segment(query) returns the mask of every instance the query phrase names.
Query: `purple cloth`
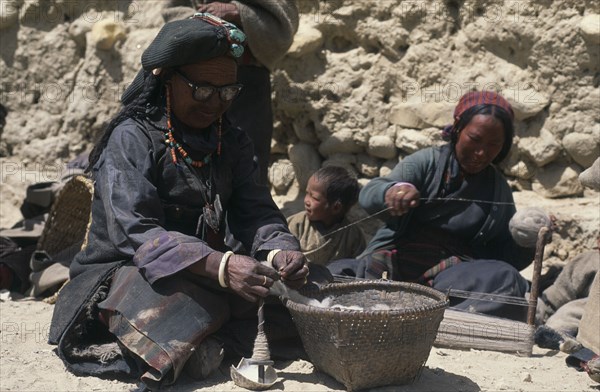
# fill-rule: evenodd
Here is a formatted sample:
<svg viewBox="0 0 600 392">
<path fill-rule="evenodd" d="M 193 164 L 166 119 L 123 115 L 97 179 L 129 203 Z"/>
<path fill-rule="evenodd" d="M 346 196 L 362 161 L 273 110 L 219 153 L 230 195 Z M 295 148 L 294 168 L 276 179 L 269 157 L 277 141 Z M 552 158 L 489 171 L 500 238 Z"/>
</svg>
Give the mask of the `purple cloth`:
<svg viewBox="0 0 600 392">
<path fill-rule="evenodd" d="M 155 238 L 146 242 L 140 247 L 136 251 L 133 258 L 134 263 L 139 267 L 146 278 L 151 284 L 160 278 L 172 275 L 186 268 L 214 252 L 206 243 L 195 237 L 171 231 L 161 233 Z"/>
</svg>

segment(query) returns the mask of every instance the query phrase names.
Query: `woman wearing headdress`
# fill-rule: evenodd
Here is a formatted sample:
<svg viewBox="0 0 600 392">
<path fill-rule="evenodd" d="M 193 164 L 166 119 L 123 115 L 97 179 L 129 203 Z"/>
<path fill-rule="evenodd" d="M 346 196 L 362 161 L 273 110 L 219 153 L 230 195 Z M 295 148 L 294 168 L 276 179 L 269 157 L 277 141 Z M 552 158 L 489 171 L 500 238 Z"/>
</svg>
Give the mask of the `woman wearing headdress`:
<svg viewBox="0 0 600 392">
<path fill-rule="evenodd" d="M 360 191 L 359 204 L 371 214 L 387 209 L 384 226 L 380 228 L 356 263 L 345 261 L 331 264 L 329 268 L 335 274 L 347 274 L 371 278 L 381 278 L 385 274 L 389 279 L 423 283 L 444 291 L 451 289 L 524 297 L 529 285 L 518 273 L 533 261 L 535 240 L 521 247 L 513 238 L 509 229 L 509 223 L 516 211 L 510 187 L 496 166 L 506 157 L 512 145 L 513 133 L 513 111 L 509 103 L 499 94 L 490 91 L 468 92 L 462 96 L 454 112 L 454 123 L 443 131 L 449 143 L 439 147 L 426 148 L 404 158 L 388 176 L 372 180 Z M 459 303 L 451 303 L 454 307 L 515 318 L 521 317 L 520 312 L 498 304 L 466 299 Z"/>
<path fill-rule="evenodd" d="M 185 367 L 193 377 L 205 377 L 219 365 L 223 355 L 220 340 L 214 337 L 231 321 L 256 316 L 255 301 L 267 295 L 273 282 L 280 279 L 292 288 L 299 288 L 307 282 L 308 268 L 297 241 L 288 231 L 285 219 L 274 203 L 267 187 L 257 185 L 254 180 L 253 148 L 247 134 L 231 126 L 224 113 L 243 86 L 236 83 L 236 60 L 243 52 L 244 34 L 233 25 L 209 14 L 196 14 L 192 18 L 166 23 L 142 55 L 142 69 L 122 97 L 123 107 L 90 155 L 90 168 L 94 182 L 94 197 L 87 245 L 76 257 L 71 266 L 69 283 L 61 290 L 53 317 L 49 341 L 58 345 L 58 352 L 71 372 L 84 375 L 126 375 L 139 377 L 150 389 L 173 383 Z M 250 254 L 232 254 L 224 244 L 225 226 Z M 268 259 L 273 268 L 260 262 Z"/>
</svg>

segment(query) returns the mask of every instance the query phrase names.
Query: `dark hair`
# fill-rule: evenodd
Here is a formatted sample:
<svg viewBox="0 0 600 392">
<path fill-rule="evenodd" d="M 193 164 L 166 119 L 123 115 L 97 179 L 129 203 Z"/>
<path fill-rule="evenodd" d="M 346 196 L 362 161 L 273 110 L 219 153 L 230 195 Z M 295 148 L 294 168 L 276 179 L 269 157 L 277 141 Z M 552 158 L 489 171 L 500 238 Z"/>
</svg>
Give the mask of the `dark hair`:
<svg viewBox="0 0 600 392">
<path fill-rule="evenodd" d="M 350 175 L 345 168 L 337 166 L 327 166 L 320 169 L 313 174 L 316 180 L 324 185 L 326 190 L 326 197 L 329 204 L 332 204 L 339 200 L 342 205 L 344 213 L 346 212 L 357 202 L 360 188 L 357 179 Z"/>
<path fill-rule="evenodd" d="M 112 133 L 117 126 L 128 118 L 140 118 L 145 117 L 151 112 L 158 107 L 158 103 L 164 83 L 164 78 L 148 72 L 145 76 L 143 88 L 139 94 L 128 104 L 122 107 L 118 114 L 110 121 L 103 134 L 92 150 L 89 157 L 89 163 L 86 172 L 90 172 L 95 164 L 99 159 L 104 148 L 105 148 Z"/>
<path fill-rule="evenodd" d="M 490 115 L 502 123 L 504 130 L 504 141 L 502 149 L 493 161 L 496 165 L 506 158 L 512 146 L 514 131 L 514 125 L 508 112 L 501 107 L 489 104 L 481 104 L 472 107 L 463 112 L 455 128 L 451 133 L 450 140 L 453 146 L 457 143 L 459 133 L 468 125 L 475 115 Z"/>
</svg>

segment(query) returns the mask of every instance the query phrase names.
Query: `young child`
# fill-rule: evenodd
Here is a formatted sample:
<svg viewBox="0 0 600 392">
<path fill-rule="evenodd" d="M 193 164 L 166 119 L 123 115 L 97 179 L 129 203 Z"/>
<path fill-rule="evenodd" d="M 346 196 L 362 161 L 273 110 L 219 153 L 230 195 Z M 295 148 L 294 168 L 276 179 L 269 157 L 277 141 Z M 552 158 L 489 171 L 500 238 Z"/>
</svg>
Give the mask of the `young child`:
<svg viewBox="0 0 600 392">
<path fill-rule="evenodd" d="M 349 210 L 358 200 L 359 188 L 358 182 L 342 167 L 328 166 L 320 169 L 311 176 L 308 182 L 304 202 L 305 210 L 289 217 L 288 224 L 291 233 L 299 239 L 302 250 L 308 260 L 314 264 L 325 265 L 334 260 L 355 257 L 365 249 L 366 244 L 364 234 L 358 226 L 354 225 L 333 233 L 335 231 L 349 224 L 346 215 Z"/>
</svg>

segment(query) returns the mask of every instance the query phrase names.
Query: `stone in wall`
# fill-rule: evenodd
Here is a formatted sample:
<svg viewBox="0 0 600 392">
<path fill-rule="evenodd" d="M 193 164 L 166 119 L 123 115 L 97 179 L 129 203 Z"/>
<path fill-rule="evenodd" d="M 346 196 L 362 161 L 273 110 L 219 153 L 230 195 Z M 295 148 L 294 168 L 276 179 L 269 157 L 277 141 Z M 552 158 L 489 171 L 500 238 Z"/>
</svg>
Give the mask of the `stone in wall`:
<svg viewBox="0 0 600 392">
<path fill-rule="evenodd" d="M 584 168 L 589 168 L 600 154 L 600 126 L 596 126 L 595 131 L 591 134 L 586 134 L 575 132 L 567 134 L 562 140 L 562 145 L 573 160 Z"/>
<path fill-rule="evenodd" d="M 540 132 L 539 137 L 522 137 L 519 142 L 518 147 L 521 153 L 535 163 L 539 167 L 543 167 L 557 158 L 560 153 L 560 145 L 552 134 L 543 128 Z"/>
<path fill-rule="evenodd" d="M 537 167 L 532 161 L 525 157 L 522 157 L 518 147 L 520 140 L 517 140 L 517 143 L 513 144 L 513 147 L 503 162 L 501 162 L 500 166 L 503 172 L 509 176 L 514 177 L 520 180 L 531 180 L 535 176 Z"/>
<path fill-rule="evenodd" d="M 538 170 L 536 177 L 532 184 L 532 189 L 536 192 L 548 198 L 557 198 L 579 196 L 583 196 L 583 188 L 579 180 L 580 171 L 574 164 L 566 167 L 556 163 L 552 163 Z"/>
<path fill-rule="evenodd" d="M 421 129 L 427 127 L 427 125 L 418 114 L 416 109 L 414 105 L 402 104 L 391 110 L 389 120 L 391 124 L 395 124 L 402 127 Z"/>
<path fill-rule="evenodd" d="M 430 127 L 432 128 L 427 128 L 420 131 L 420 133 L 428 139 L 433 146 L 438 146 L 442 145 L 446 143 L 447 142 L 443 140 L 442 133 L 442 129 L 435 127 Z"/>
<path fill-rule="evenodd" d="M 534 89 L 515 89 L 505 94 L 507 99 L 511 105 L 513 109 L 516 121 L 521 121 L 535 116 L 541 112 L 546 107 L 550 104 L 549 98 Z"/>
<path fill-rule="evenodd" d="M 427 136 L 423 135 L 420 131 L 413 129 L 398 129 L 395 143 L 398 148 L 410 154 L 427 147 L 431 145 L 431 140 Z"/>
<path fill-rule="evenodd" d="M 70 36 L 80 49 L 85 49 L 86 45 L 86 36 L 89 31 L 91 31 L 93 25 L 88 21 L 85 18 L 81 17 L 71 23 L 68 28 L 68 32 Z"/>
<path fill-rule="evenodd" d="M 317 136 L 312 122 L 309 121 L 305 122 L 294 122 L 292 126 L 295 134 L 300 141 L 313 144 L 318 144 L 319 140 Z"/>
<path fill-rule="evenodd" d="M 349 129 L 343 129 L 337 132 L 336 132 L 322 142 L 318 149 L 320 154 L 326 157 L 336 153 L 357 153 L 361 151 L 365 148 L 366 144 L 362 137 L 357 137 L 356 133 Z"/>
<path fill-rule="evenodd" d="M 597 158 L 593 164 L 579 175 L 579 180 L 583 186 L 588 187 L 597 191 L 600 191 L 600 158 Z"/>
<path fill-rule="evenodd" d="M 384 177 L 390 174 L 394 168 L 399 162 L 399 160 L 397 159 L 391 159 L 386 161 L 380 166 L 379 173 L 379 177 Z"/>
<path fill-rule="evenodd" d="M 366 154 L 358 154 L 356 158 L 356 164 L 355 164 L 357 168 L 359 173 L 363 176 L 370 178 L 377 177 L 379 173 L 379 165 L 377 159 L 373 157 Z"/>
<path fill-rule="evenodd" d="M 39 154 L 44 153 L 49 163 L 60 158 L 68 158 L 70 150 L 69 148 L 71 141 L 67 135 L 61 134 L 62 135 L 50 136 L 44 139 L 32 139 L 25 149 L 19 152 L 19 156 L 34 163 L 39 158 Z"/>
<path fill-rule="evenodd" d="M 289 147 L 288 152 L 289 158 L 293 165 L 295 174 L 299 185 L 300 189 L 304 190 L 311 175 L 321 167 L 321 158 L 313 145 L 306 143 L 298 143 Z"/>
<path fill-rule="evenodd" d="M 452 115 L 455 104 L 446 101 L 436 102 L 423 102 L 420 96 L 415 96 L 411 100 L 399 104 L 391 110 L 389 121 L 393 124 L 408 128 L 422 129 L 433 126 L 441 128 L 453 122 Z"/>
<path fill-rule="evenodd" d="M 294 169 L 293 165 L 291 161 L 286 159 L 281 159 L 276 161 L 269 167 L 268 176 L 271 185 L 277 194 L 282 194 L 286 192 L 294 181 L 295 175 Z"/>
<path fill-rule="evenodd" d="M 391 159 L 397 155 L 396 151 L 396 147 L 393 140 L 389 136 L 385 135 L 373 135 L 369 140 L 367 149 L 367 153 L 373 157 L 387 159 Z"/>
<path fill-rule="evenodd" d="M 357 178 L 361 178 L 355 166 L 357 161 L 357 156 L 353 154 L 343 153 L 335 153 L 330 156 L 322 163 L 321 167 L 330 166 L 339 166 L 345 168 L 349 173 L 351 175 Z"/>
<path fill-rule="evenodd" d="M 304 17 L 303 23 L 300 24 L 291 47 L 288 49 L 288 55 L 294 58 L 300 58 L 321 48 L 324 41 L 322 32 L 313 26 L 314 25 Z"/>
<path fill-rule="evenodd" d="M 593 44 L 598 45 L 600 44 L 600 14 L 593 13 L 587 15 L 583 17 L 579 23 L 579 28 L 581 33 L 587 41 Z"/>
<path fill-rule="evenodd" d="M 91 42 L 100 50 L 111 50 L 115 44 L 120 41 L 124 41 L 126 38 L 126 34 L 124 26 L 122 23 L 109 19 L 107 20 L 102 20 L 94 24 L 91 30 L 90 37 Z"/>
<path fill-rule="evenodd" d="M 287 154 L 288 146 L 282 142 L 274 138 L 271 141 L 271 153 L 272 155 L 276 155 Z"/>
</svg>

